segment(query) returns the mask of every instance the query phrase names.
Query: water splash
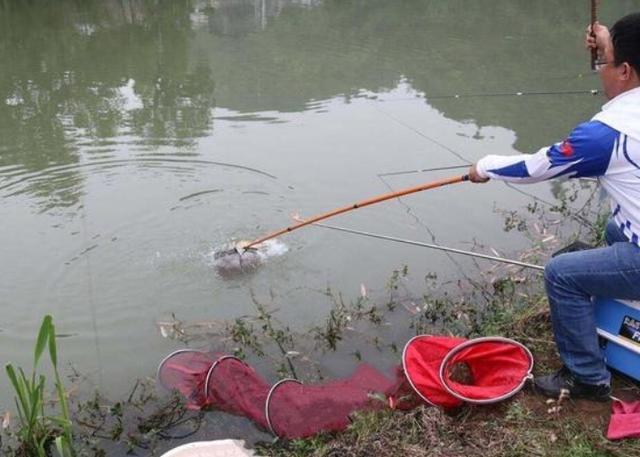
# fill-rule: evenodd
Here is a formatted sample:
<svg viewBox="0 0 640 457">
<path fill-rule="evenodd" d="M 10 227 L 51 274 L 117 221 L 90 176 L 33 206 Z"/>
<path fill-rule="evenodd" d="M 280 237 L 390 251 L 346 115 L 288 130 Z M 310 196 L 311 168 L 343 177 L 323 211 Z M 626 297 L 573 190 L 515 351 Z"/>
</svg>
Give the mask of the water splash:
<svg viewBox="0 0 640 457">
<path fill-rule="evenodd" d="M 274 239 L 272 240 L 268 240 L 264 242 L 257 246 L 258 253 L 265 261 L 269 258 L 274 257 L 278 257 L 284 255 L 289 249 L 287 245 L 279 240 Z"/>
</svg>

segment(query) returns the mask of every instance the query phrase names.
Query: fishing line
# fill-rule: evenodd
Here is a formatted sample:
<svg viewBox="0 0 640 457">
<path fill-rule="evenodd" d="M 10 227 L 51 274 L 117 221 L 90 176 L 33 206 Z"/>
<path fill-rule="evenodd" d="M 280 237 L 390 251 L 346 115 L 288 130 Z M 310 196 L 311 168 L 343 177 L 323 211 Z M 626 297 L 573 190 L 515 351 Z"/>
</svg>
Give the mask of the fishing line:
<svg viewBox="0 0 640 457">
<path fill-rule="evenodd" d="M 378 108 L 375 109 L 384 114 L 399 124 L 412 131 L 427 140 L 437 145 L 451 153 L 465 163 L 464 165 L 454 166 L 457 167 L 468 167 L 472 164 L 456 151 L 441 143 L 400 120 L 383 110 Z M 409 205 L 404 202 L 399 196 L 397 199 L 400 204 L 406 208 L 406 212 L 415 220 L 418 225 L 424 228 L 426 232 L 430 235 L 433 242 L 436 241 L 435 233 L 430 229 L 412 209 Z M 482 287 L 477 287 L 478 285 L 473 279 L 469 277 L 459 263 L 451 254 L 447 252 L 446 255 L 461 275 L 475 287 L 482 292 L 486 299 L 490 299 Z M 378 175 L 378 177 L 389 190 L 394 191 L 391 185 L 385 180 L 383 176 Z"/>
<path fill-rule="evenodd" d="M 521 97 L 542 96 L 575 95 L 600 95 L 600 89 L 581 89 L 577 90 L 543 91 L 527 91 L 505 92 L 487 92 L 452 94 L 432 95 L 422 94 L 415 97 L 408 98 L 378 99 L 378 101 L 386 103 L 393 102 L 425 101 L 434 100 L 444 100 L 451 99 L 456 100 L 468 98 L 478 98 Z"/>
<path fill-rule="evenodd" d="M 460 154 L 446 145 L 428 136 L 410 125 L 405 123 L 399 119 L 387 112 L 381 109 L 376 107 L 377 110 L 391 119 L 395 122 L 399 124 L 412 131 L 423 138 L 439 146 L 454 155 L 462 161 L 468 165 L 473 164 L 470 162 Z"/>
<path fill-rule="evenodd" d="M 394 172 L 381 173 L 377 174 L 378 177 L 395 176 L 400 175 L 420 173 L 436 171 L 450 170 L 455 169 L 467 168 L 471 165 L 467 164 L 457 165 L 430 168 L 411 170 L 398 171 Z"/>
<path fill-rule="evenodd" d="M 102 356 L 100 346 L 100 341 L 98 328 L 94 289 L 94 282 L 92 269 L 91 254 L 87 253 L 85 257 L 87 279 L 87 287 L 91 322 L 94 339 L 93 343 L 95 348 L 97 366 L 98 382 L 99 386 L 104 386 Z M 81 217 L 83 232 L 84 245 L 86 246 L 88 242 L 87 211 L 86 198 L 83 203 L 83 209 Z"/>
<path fill-rule="evenodd" d="M 464 94 L 441 95 L 429 96 L 424 98 L 429 100 L 436 99 L 444 99 L 451 98 L 455 99 L 464 98 L 478 98 L 501 97 L 514 96 L 518 97 L 525 96 L 575 95 L 580 95 L 584 94 L 597 95 L 600 93 L 598 89 L 587 89 L 583 90 L 552 91 L 526 92 L 517 91 L 519 92 L 486 93 Z"/>
<path fill-rule="evenodd" d="M 595 96 L 601 93 L 599 89 L 585 89 L 581 90 L 549 91 L 527 91 L 505 92 L 479 93 L 458 93 L 454 94 L 430 95 L 425 94 L 410 98 L 379 99 L 378 101 L 383 102 L 410 101 L 423 101 L 447 99 L 485 98 L 512 97 L 543 96 L 576 95 L 590 95 Z"/>
<path fill-rule="evenodd" d="M 427 224 L 425 224 L 419 216 L 413 212 L 412 208 L 402 200 L 399 196 L 397 200 L 399 204 L 405 207 L 407 214 L 415 220 L 417 224 L 423 228 L 431 237 L 432 242 L 436 242 L 436 234 L 431 230 Z M 472 278 L 468 276 L 462 267 L 452 255 L 447 251 L 446 255 L 462 276 L 472 285 L 477 286 L 476 282 Z M 378 175 L 378 177 L 387 188 L 391 191 L 393 191 L 393 189 L 384 178 L 383 176 Z M 487 297 L 482 287 L 477 287 L 477 290 L 479 290 Z M 468 165 L 464 165 L 464 167 L 468 167 Z"/>
<path fill-rule="evenodd" d="M 511 189 L 521 194 L 533 199 L 533 200 L 548 206 L 553 209 L 559 205 L 553 203 L 522 190 L 517 186 L 510 182 L 504 181 L 502 182 Z M 591 227 L 593 225 L 589 220 L 578 214 L 582 209 L 576 213 L 572 212 L 567 215 L 580 224 L 587 227 Z"/>
<path fill-rule="evenodd" d="M 397 200 L 400 204 L 406 208 L 407 214 L 411 216 L 417 223 L 427 231 L 431 237 L 432 241 L 436 241 L 436 236 L 426 224 L 422 221 L 420 217 L 415 214 L 410 206 L 403 201 L 402 198 L 398 197 Z M 387 182 L 383 177 L 379 176 L 378 177 L 382 182 L 390 191 L 395 191 Z"/>
</svg>

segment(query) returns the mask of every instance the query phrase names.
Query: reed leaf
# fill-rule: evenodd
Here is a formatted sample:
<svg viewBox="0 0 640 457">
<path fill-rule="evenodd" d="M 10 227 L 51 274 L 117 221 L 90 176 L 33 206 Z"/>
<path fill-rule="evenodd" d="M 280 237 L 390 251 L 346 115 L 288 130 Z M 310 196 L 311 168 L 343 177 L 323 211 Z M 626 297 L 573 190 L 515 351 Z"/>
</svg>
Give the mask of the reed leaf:
<svg viewBox="0 0 640 457">
<path fill-rule="evenodd" d="M 34 373 L 36 367 L 50 337 L 51 323 L 52 319 L 50 315 L 46 315 L 44 318 L 39 331 L 36 343 L 34 354 Z"/>
<path fill-rule="evenodd" d="M 32 430 L 37 423 L 38 419 L 38 414 L 44 405 L 44 395 L 45 377 L 41 375 L 39 378 L 39 381 L 37 385 L 32 385 L 27 388 L 30 390 L 30 404 L 29 406 L 30 410 L 28 420 L 29 426 Z"/>
<path fill-rule="evenodd" d="M 56 343 L 55 326 L 50 318 L 48 325 L 49 329 L 48 338 L 49 353 L 50 355 L 51 361 L 55 370 L 57 371 L 57 350 Z M 51 316 L 46 316 L 49 317 Z"/>
<path fill-rule="evenodd" d="M 19 413 L 24 413 L 25 415 L 28 408 L 26 392 L 24 390 L 24 386 L 20 383 L 16 374 L 15 370 L 11 364 L 7 364 L 5 368 L 8 376 L 13 386 L 17 396 L 17 400 L 19 403 Z"/>
</svg>

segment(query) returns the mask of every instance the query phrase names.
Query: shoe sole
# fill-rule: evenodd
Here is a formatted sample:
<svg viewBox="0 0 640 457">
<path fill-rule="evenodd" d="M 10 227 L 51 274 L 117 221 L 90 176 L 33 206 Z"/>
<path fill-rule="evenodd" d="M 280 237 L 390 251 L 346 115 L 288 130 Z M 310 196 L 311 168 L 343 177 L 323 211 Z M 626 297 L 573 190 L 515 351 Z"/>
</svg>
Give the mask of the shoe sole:
<svg viewBox="0 0 640 457">
<path fill-rule="evenodd" d="M 569 393 L 569 399 L 580 399 L 593 401 L 605 403 L 611 400 L 611 391 L 605 396 L 594 396 L 583 394 L 574 394 Z M 551 398 L 558 399 L 560 396 L 560 392 L 550 391 L 542 388 L 535 384 L 533 384 L 533 389 L 536 393 L 546 397 Z"/>
</svg>

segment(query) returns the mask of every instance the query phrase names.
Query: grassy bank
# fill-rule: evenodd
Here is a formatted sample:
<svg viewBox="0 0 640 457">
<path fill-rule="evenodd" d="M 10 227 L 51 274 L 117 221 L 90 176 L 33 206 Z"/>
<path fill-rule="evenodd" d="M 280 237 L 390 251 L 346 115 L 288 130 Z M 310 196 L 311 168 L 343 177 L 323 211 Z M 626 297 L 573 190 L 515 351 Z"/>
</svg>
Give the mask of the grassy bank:
<svg viewBox="0 0 640 457">
<path fill-rule="evenodd" d="M 386 410 L 357 416 L 348 430 L 341 434 L 319 436 L 312 439 L 263 445 L 260 450 L 266 456 L 426 456 L 441 457 L 556 456 L 561 457 L 640 456 L 640 440 L 629 440 L 618 442 L 607 441 L 604 436 L 610 416 L 610 404 L 577 400 L 547 401 L 527 387 L 512 399 L 490 406 L 465 406 L 458 410 L 446 412 L 438 408 L 424 406 L 408 412 Z M 560 362 L 553 343 L 546 301 L 543 296 L 532 296 L 527 299 L 530 306 L 514 308 L 507 307 L 487 318 L 478 332 L 488 335 L 498 334 L 511 337 L 525 343 L 534 353 L 536 364 L 535 373 L 540 373 L 559 366 Z M 614 379 L 614 394 L 623 398 L 640 398 L 640 391 L 635 383 L 616 375 Z"/>
</svg>

